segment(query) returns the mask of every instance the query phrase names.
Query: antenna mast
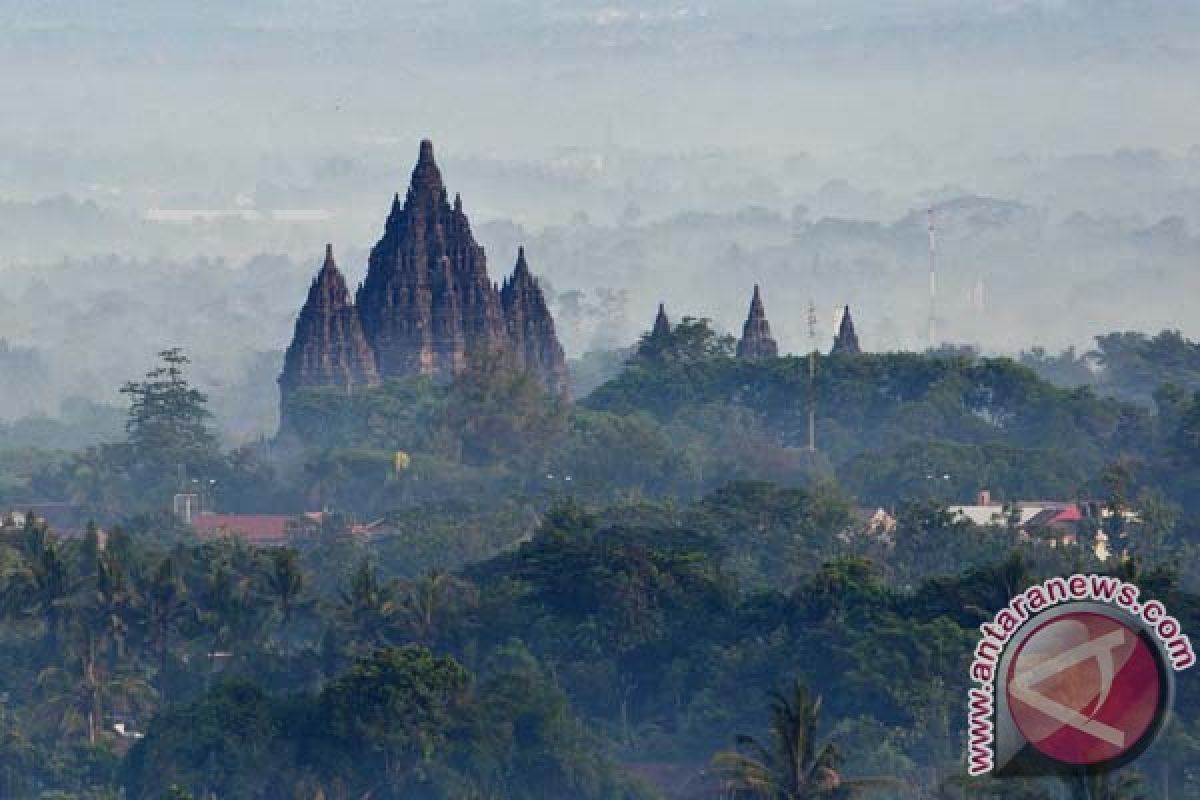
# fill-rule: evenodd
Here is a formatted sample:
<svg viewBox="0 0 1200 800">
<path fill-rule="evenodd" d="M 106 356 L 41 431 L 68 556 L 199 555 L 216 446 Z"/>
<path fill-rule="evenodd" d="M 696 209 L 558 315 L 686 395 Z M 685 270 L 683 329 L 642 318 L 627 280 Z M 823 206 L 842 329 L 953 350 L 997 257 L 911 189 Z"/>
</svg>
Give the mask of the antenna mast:
<svg viewBox="0 0 1200 800">
<path fill-rule="evenodd" d="M 811 453 L 816 451 L 816 432 L 815 428 L 816 406 L 816 396 L 815 385 L 817 346 L 816 337 L 817 320 L 815 304 L 810 299 L 808 318 L 810 344 L 809 363 L 808 410 L 808 449 Z"/>
<path fill-rule="evenodd" d="M 929 271 L 929 311 L 927 335 L 929 349 L 933 350 L 938 346 L 937 335 L 936 299 L 937 301 L 936 258 L 937 246 L 934 208 L 930 207 L 927 212 Z"/>
</svg>

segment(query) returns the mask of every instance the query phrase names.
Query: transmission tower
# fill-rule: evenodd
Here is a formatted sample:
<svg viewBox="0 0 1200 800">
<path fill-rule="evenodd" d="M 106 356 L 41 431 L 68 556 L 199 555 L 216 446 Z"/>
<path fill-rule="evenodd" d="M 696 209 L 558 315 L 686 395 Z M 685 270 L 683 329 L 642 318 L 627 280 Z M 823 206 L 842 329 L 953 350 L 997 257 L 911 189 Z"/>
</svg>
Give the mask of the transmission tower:
<svg viewBox="0 0 1200 800">
<path fill-rule="evenodd" d="M 816 451 L 816 430 L 815 426 L 816 412 L 816 390 L 815 386 L 817 347 L 817 318 L 815 304 L 810 300 L 808 316 L 808 322 L 810 343 L 809 362 L 808 409 L 808 449 L 811 453 Z"/>
<path fill-rule="evenodd" d="M 929 349 L 933 350 L 938 346 L 937 333 L 937 295 L 936 262 L 937 247 L 935 213 L 931 206 L 927 211 L 929 274 L 929 310 L 927 336 Z"/>
</svg>

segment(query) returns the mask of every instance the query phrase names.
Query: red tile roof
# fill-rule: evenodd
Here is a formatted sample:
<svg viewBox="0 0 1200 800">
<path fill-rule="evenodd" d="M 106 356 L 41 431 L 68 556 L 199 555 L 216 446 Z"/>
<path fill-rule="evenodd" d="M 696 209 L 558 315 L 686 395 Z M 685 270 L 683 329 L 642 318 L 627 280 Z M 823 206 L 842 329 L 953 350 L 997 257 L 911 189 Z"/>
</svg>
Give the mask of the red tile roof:
<svg viewBox="0 0 1200 800">
<path fill-rule="evenodd" d="M 214 538 L 222 536 L 232 536 L 240 538 L 257 545 L 272 545 L 283 544 L 291 532 L 317 521 L 309 515 L 298 516 L 286 515 L 235 515 L 204 513 L 195 517 L 192 524 L 198 535 L 203 538 Z"/>
<path fill-rule="evenodd" d="M 1052 519 L 1052 524 L 1059 523 L 1071 523 L 1083 521 L 1084 517 L 1078 505 L 1073 503 L 1068 508 L 1061 511 Z"/>
</svg>

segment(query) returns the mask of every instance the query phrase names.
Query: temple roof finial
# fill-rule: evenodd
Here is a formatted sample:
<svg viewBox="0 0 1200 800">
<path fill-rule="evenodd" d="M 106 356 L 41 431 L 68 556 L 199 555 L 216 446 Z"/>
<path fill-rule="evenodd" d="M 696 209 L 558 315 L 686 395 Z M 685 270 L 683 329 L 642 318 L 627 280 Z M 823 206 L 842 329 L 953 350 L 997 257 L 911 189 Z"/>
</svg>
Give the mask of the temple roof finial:
<svg viewBox="0 0 1200 800">
<path fill-rule="evenodd" d="M 831 354 L 840 354 L 855 355 L 861 353 L 861 348 L 856 334 L 848 303 L 844 308 L 838 332 L 835 338 Z"/>
<path fill-rule="evenodd" d="M 778 346 L 771 334 L 761 295 L 760 286 L 755 284 L 747 318 L 743 328 L 743 335 L 737 346 L 737 354 L 739 358 L 758 359 L 775 358 L 778 354 Z"/>
<path fill-rule="evenodd" d="M 652 331 L 652 336 L 659 336 L 668 335 L 671 331 L 671 326 L 665 310 L 665 305 L 660 302 Z"/>
<path fill-rule="evenodd" d="M 434 163 L 434 154 L 432 141 L 428 139 L 422 139 L 420 143 L 418 163 Z"/>
</svg>

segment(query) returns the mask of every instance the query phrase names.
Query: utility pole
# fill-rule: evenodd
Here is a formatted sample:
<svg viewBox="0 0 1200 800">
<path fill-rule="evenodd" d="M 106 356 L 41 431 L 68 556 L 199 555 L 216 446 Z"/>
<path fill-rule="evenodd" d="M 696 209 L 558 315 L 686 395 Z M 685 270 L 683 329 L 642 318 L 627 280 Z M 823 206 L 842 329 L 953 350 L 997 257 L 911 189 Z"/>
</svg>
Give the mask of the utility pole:
<svg viewBox="0 0 1200 800">
<path fill-rule="evenodd" d="M 808 449 L 811 453 L 816 451 L 816 431 L 815 427 L 816 411 L 816 391 L 815 384 L 817 347 L 816 334 L 817 320 L 815 304 L 810 300 L 808 319 L 810 343 L 809 365 L 808 406 Z"/>
<path fill-rule="evenodd" d="M 936 245 L 935 212 L 931 206 L 927 211 L 928 246 L 929 268 L 929 311 L 927 337 L 930 350 L 936 349 L 938 345 L 937 338 L 937 327 L 936 306 L 937 292 L 936 269 Z"/>
</svg>

